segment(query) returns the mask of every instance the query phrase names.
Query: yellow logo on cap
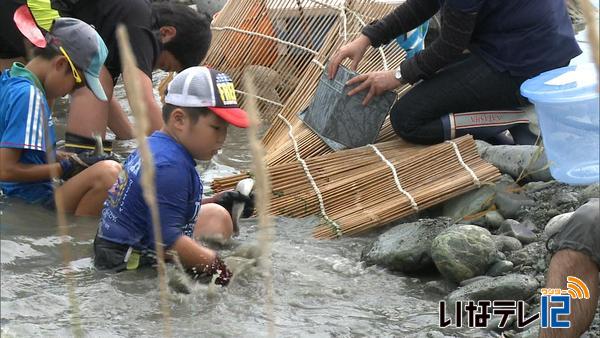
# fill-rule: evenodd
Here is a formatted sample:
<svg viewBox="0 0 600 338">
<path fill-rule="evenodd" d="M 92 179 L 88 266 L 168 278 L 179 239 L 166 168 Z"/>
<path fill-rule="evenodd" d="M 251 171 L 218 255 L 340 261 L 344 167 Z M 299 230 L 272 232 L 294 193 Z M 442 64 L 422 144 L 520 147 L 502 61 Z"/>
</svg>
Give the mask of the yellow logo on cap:
<svg viewBox="0 0 600 338">
<path fill-rule="evenodd" d="M 233 83 L 229 82 L 225 83 L 223 83 L 217 84 L 217 86 L 219 93 L 221 99 L 225 105 L 237 104 L 237 102 L 235 90 Z"/>
</svg>

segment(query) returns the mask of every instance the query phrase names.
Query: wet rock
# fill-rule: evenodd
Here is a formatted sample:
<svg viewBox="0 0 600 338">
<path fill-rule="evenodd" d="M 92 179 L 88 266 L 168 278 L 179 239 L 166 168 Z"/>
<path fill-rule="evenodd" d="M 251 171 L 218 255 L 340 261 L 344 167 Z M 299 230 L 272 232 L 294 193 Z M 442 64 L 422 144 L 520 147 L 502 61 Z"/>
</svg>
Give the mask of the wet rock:
<svg viewBox="0 0 600 338">
<path fill-rule="evenodd" d="M 501 235 L 492 236 L 498 250 L 502 252 L 510 252 L 518 250 L 522 248 L 522 246 L 521 242 L 517 239 L 513 237 L 502 235 Z"/>
<path fill-rule="evenodd" d="M 504 221 L 504 217 L 497 211 L 492 211 L 487 213 L 486 213 L 484 217 L 485 223 L 488 228 L 494 230 L 498 229 L 502 224 Z"/>
<path fill-rule="evenodd" d="M 515 337 L 516 338 L 537 338 L 539 337 L 540 327 L 538 326 L 531 326 L 530 328 L 522 332 L 518 333 Z"/>
<path fill-rule="evenodd" d="M 539 286 L 538 281 L 533 277 L 523 274 L 507 274 L 509 275 L 479 280 L 459 288 L 448 295 L 447 300 L 451 304 L 459 300 L 525 300 L 532 296 L 537 290 Z"/>
<path fill-rule="evenodd" d="M 498 192 L 496 196 L 495 203 L 498 209 L 498 212 L 505 218 L 512 218 L 516 216 L 523 207 L 533 205 L 535 202 L 523 195 L 519 194 L 503 192 Z"/>
<path fill-rule="evenodd" d="M 514 266 L 512 262 L 507 260 L 503 260 L 498 262 L 497 262 L 490 267 L 486 274 L 493 277 L 500 276 L 512 271 L 512 270 Z"/>
<path fill-rule="evenodd" d="M 430 293 L 436 293 L 440 295 L 444 295 L 444 296 L 451 292 L 455 287 L 455 286 L 445 280 L 438 280 L 434 281 L 430 281 L 426 283 L 425 284 L 425 292 Z"/>
<path fill-rule="evenodd" d="M 600 198 L 600 184 L 598 183 L 590 185 L 580 192 L 579 198 L 580 202 L 584 202 L 584 203 L 591 198 Z"/>
<path fill-rule="evenodd" d="M 553 182 L 535 181 L 537 182 L 532 182 L 528 183 L 523 186 L 523 190 L 530 193 L 536 192 L 547 188 L 553 185 L 555 183 Z"/>
<path fill-rule="evenodd" d="M 523 266 L 530 267 L 534 266 L 540 258 L 545 258 L 547 251 L 544 242 L 535 242 L 526 246 L 521 249 L 508 254 L 507 259 L 514 263 L 515 267 Z"/>
<path fill-rule="evenodd" d="M 442 231 L 448 227 L 450 219 L 438 218 L 440 219 L 424 219 L 413 223 L 401 224 L 380 235 L 377 240 L 363 250 L 362 259 L 369 264 L 375 264 L 383 266 L 393 270 L 407 272 L 412 272 L 432 267 L 433 263 L 430 252 L 432 240 Z"/>
<path fill-rule="evenodd" d="M 478 151 L 483 159 L 497 167 L 503 173 L 509 174 L 516 179 L 527 167 L 528 178 L 537 181 L 549 181 L 553 179 L 548 169 L 546 156 L 538 146 L 526 145 L 504 145 L 492 146 L 488 144 L 477 142 Z"/>
<path fill-rule="evenodd" d="M 485 327 L 489 330 L 492 330 L 498 332 L 502 332 L 509 329 L 516 320 L 516 316 L 509 316 L 509 317 L 503 328 L 499 327 L 502 320 L 502 316 L 493 316 L 488 323 L 487 327 Z"/>
<path fill-rule="evenodd" d="M 555 234 L 561 231 L 564 226 L 568 221 L 571 217 L 574 212 L 570 212 L 568 213 L 562 214 L 555 216 L 549 221 L 545 227 L 544 232 L 544 238 L 549 238 Z"/>
<path fill-rule="evenodd" d="M 572 192 L 564 191 L 566 192 L 558 192 L 554 197 L 552 201 L 553 204 L 557 206 L 568 205 L 575 205 L 579 203 L 579 200 L 576 193 Z"/>
<path fill-rule="evenodd" d="M 444 338 L 447 336 L 442 333 L 438 331 L 430 331 L 426 332 L 422 332 L 407 336 L 407 338 Z"/>
<path fill-rule="evenodd" d="M 495 246 L 490 233 L 486 229 L 472 225 L 458 225 L 450 228 L 439 234 L 433 241 L 431 245 L 431 255 L 436 266 L 442 275 L 452 281 L 459 282 L 472 277 L 484 274 L 487 268 L 494 258 L 496 251 Z"/>
<path fill-rule="evenodd" d="M 538 238 L 533 232 L 530 227 L 530 223 L 521 223 L 515 220 L 511 219 L 507 219 L 502 225 L 499 230 L 500 233 L 509 236 L 516 238 L 523 243 L 526 244 L 534 242 Z"/>
<path fill-rule="evenodd" d="M 443 215 L 450 218 L 454 221 L 462 220 L 465 216 L 475 214 L 488 208 L 493 204 L 496 194 L 494 188 L 487 186 L 481 188 L 464 194 L 450 200 L 444 204 L 443 211 Z"/>
<path fill-rule="evenodd" d="M 461 281 L 459 284 L 461 287 L 464 286 L 468 285 L 472 283 L 480 281 L 485 280 L 491 279 L 492 277 L 484 275 L 480 276 L 478 276 Z"/>
</svg>

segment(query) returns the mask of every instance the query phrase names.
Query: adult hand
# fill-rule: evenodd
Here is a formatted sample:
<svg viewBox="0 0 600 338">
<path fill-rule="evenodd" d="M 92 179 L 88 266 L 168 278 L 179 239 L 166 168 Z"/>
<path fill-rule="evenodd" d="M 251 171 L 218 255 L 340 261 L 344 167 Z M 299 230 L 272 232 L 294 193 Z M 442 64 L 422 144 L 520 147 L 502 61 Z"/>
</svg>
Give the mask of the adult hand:
<svg viewBox="0 0 600 338">
<path fill-rule="evenodd" d="M 392 90 L 402 85 L 404 81 L 396 79 L 394 70 L 389 71 L 381 71 L 368 73 L 359 75 L 349 80 L 345 85 L 358 85 L 347 93 L 351 96 L 368 89 L 368 93 L 362 103 L 364 105 L 368 104 L 374 96 L 378 96 L 386 91 Z"/>
<path fill-rule="evenodd" d="M 356 71 L 358 64 L 363 57 L 367 49 L 371 45 L 369 38 L 366 36 L 361 34 L 360 36 L 351 42 L 343 46 L 335 52 L 332 56 L 329 61 L 328 69 L 328 73 L 329 79 L 333 79 L 337 72 L 339 66 L 346 58 L 350 58 L 352 61 L 350 69 Z"/>
<path fill-rule="evenodd" d="M 250 193 L 249 197 L 243 194 L 238 191 L 233 190 L 227 190 L 219 193 L 214 196 L 214 202 L 222 206 L 232 215 L 232 210 L 234 202 L 241 202 L 245 203 L 244 208 L 242 214 L 242 218 L 247 218 L 251 216 L 254 212 L 255 205 L 254 204 L 254 194 Z"/>
</svg>

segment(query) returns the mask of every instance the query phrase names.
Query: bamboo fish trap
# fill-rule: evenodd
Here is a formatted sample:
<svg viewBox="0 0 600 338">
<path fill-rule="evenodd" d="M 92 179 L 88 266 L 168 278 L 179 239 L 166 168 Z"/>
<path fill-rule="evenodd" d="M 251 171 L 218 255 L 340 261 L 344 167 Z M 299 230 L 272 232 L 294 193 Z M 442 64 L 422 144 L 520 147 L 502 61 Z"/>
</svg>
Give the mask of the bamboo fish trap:
<svg viewBox="0 0 600 338">
<path fill-rule="evenodd" d="M 335 50 L 358 35 L 365 24 L 390 12 L 394 6 L 373 1 L 313 0 L 296 1 L 274 0 L 253 0 L 240 3 L 230 1 L 213 24 L 215 49 L 209 52 L 207 63 L 219 69 L 232 73 L 240 89 L 245 87 L 238 81 L 243 73 L 254 77 L 263 120 L 270 122 L 271 126 L 263 138 L 269 175 L 272 182 L 272 202 L 270 210 L 273 214 L 297 217 L 320 214 L 323 220 L 313 233 L 318 238 L 332 238 L 344 235 L 354 235 L 388 223 L 447 200 L 500 177 L 497 169 L 482 160 L 478 155 L 472 138 L 464 137 L 448 143 L 427 147 L 417 146 L 403 142 L 394 135 L 388 121 L 384 123 L 377 144 L 334 153 L 296 115 L 311 103 L 326 62 Z M 406 55 L 394 42 L 382 48 L 369 50 L 359 65 L 358 73 L 397 68 Z M 218 191 L 233 188 L 238 181 L 250 174 L 242 174 L 213 181 L 213 190 Z M 265 31 L 264 16 L 277 28 L 284 22 L 288 32 L 301 32 L 301 40 L 295 34 L 286 35 L 276 30 Z M 270 42 L 259 48 L 235 49 L 236 46 L 259 45 L 266 41 Z M 265 95 L 276 92 L 278 101 L 273 101 Z M 241 101 L 249 95 L 244 91 L 238 91 Z M 274 54 L 272 42 L 276 42 L 278 52 Z M 400 94 L 408 88 L 399 89 Z"/>
<path fill-rule="evenodd" d="M 377 144 L 315 157 L 300 161 L 275 165 L 268 168 L 272 184 L 272 196 L 271 213 L 293 217 L 302 217 L 314 214 L 321 214 L 322 223 L 315 229 L 314 234 L 316 238 L 333 238 L 343 235 L 355 235 L 420 211 L 497 179 L 500 175 L 497 169 L 479 157 L 474 140 L 468 135 L 452 141 L 428 147 L 411 145 L 398 139 Z M 232 188 L 239 180 L 250 175 L 242 174 L 218 180 L 213 183 L 213 189 L 219 191 Z"/>
<path fill-rule="evenodd" d="M 231 76 L 238 89 L 244 88 L 243 81 L 244 74 L 251 76 L 257 91 L 255 95 L 264 121 L 271 122 L 282 110 L 289 111 L 286 116 L 295 114 L 307 105 L 315 89 L 319 75 L 330 55 L 342 45 L 356 38 L 364 25 L 387 14 L 394 6 L 380 2 L 360 0 L 356 1 L 332 0 L 247 0 L 228 2 L 212 24 L 213 38 L 209 52 L 205 61 L 210 66 L 225 72 Z M 363 60 L 359 72 L 397 67 L 406 55 L 395 43 L 380 49 L 369 51 Z M 242 107 L 249 94 L 243 90 L 237 90 L 238 97 Z"/>
</svg>

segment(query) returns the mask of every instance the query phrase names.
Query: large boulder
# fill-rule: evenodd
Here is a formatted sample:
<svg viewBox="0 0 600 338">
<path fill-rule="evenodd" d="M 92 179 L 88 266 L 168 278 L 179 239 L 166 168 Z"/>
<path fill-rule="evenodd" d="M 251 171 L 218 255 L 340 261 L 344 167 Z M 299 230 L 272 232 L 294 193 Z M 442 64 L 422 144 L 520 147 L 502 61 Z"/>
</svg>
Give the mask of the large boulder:
<svg viewBox="0 0 600 338">
<path fill-rule="evenodd" d="M 545 238 L 549 238 L 555 234 L 561 231 L 564 226 L 569 220 L 573 214 L 575 212 L 568 212 L 570 213 L 566 213 L 555 216 L 549 221 L 545 227 L 544 232 L 544 236 Z"/>
<path fill-rule="evenodd" d="M 537 290 L 539 286 L 539 282 L 534 277 L 523 274 L 508 274 L 508 275 L 492 278 L 482 278 L 459 288 L 448 295 L 447 299 L 450 304 L 460 300 L 472 300 L 476 301 L 483 300 L 525 300 L 532 296 Z"/>
<path fill-rule="evenodd" d="M 396 226 L 383 234 L 363 251 L 362 259 L 369 264 L 375 264 L 383 266 L 393 270 L 405 272 L 412 272 L 433 267 L 433 263 L 430 252 L 432 240 L 442 231 L 448 227 L 450 220 L 441 218 L 439 219 L 423 219 L 412 223 L 402 224 Z"/>
<path fill-rule="evenodd" d="M 485 273 L 489 266 L 496 258 L 496 248 L 490 233 L 486 229 L 472 225 L 458 225 L 450 228 L 439 234 L 433 241 L 431 247 L 431 255 L 436 266 L 443 276 L 455 282 L 459 282 Z"/>
<path fill-rule="evenodd" d="M 536 181 L 549 181 L 553 179 L 548 168 L 548 163 L 544 152 L 540 147 L 531 145 L 501 145 L 493 146 L 487 143 L 480 141 L 476 141 L 479 153 L 482 158 L 496 167 L 503 173 L 509 174 L 513 177 L 517 178 L 525 171 L 527 177 Z"/>
</svg>

